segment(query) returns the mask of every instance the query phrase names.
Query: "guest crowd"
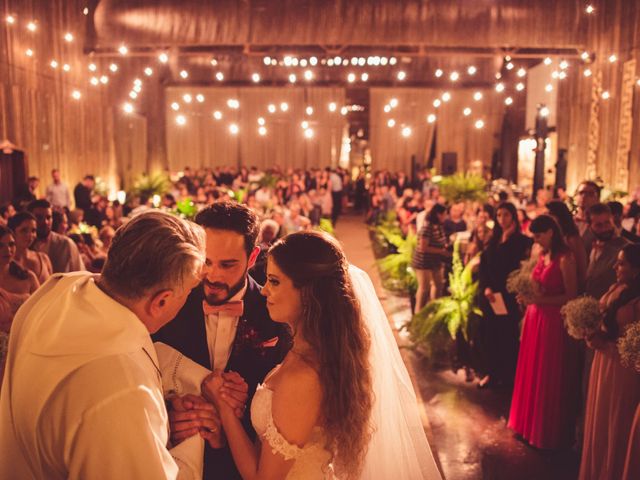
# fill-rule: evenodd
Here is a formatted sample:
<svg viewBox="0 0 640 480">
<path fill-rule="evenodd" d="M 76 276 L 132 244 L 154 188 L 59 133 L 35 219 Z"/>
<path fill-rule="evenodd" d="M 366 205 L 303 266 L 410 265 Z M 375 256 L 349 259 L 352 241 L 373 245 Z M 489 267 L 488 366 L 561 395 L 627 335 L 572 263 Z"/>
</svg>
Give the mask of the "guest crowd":
<svg viewBox="0 0 640 480">
<path fill-rule="evenodd" d="M 616 343 L 629 326 L 640 321 L 640 209 L 638 196 L 625 204 L 602 201 L 600 185 L 590 181 L 581 182 L 572 200 L 562 189 L 538 191 L 534 202 L 527 202 L 507 191 L 494 191 L 485 205 L 471 202 L 446 203 L 429 171 L 420 172 L 413 181 L 403 173 L 379 172 L 353 177 L 343 169 L 269 170 L 221 168 L 194 170 L 186 168 L 168 191 L 156 198 L 146 192 L 121 203 L 96 193 L 94 176 L 86 175 L 71 192 L 57 170 L 53 170 L 51 183 L 39 194 L 39 179 L 31 177 L 12 203 L 0 207 L 0 329 L 8 333 L 16 309 L 54 273 L 87 270 L 100 273 L 116 229 L 141 212 L 155 208 L 180 213 L 184 202 L 202 206 L 232 200 L 245 204 L 258 214 L 260 221 L 257 243 L 260 249 L 250 275 L 260 284 L 266 283 L 265 254 L 274 241 L 290 233 L 335 225 L 347 203 L 363 214 L 372 225 L 393 211 L 403 233 L 417 234 L 418 240 L 412 263 L 418 284 L 414 311 L 419 312 L 429 301 L 446 293 L 454 241 L 461 242 L 463 261 L 472 265 L 480 288 L 476 303 L 483 313 L 469 341 L 457 338 L 454 367 L 464 368 L 469 382 L 477 377 L 478 388 L 514 388 L 508 425 L 529 444 L 544 451 L 568 448 L 577 443 L 581 453 L 580 479 L 640 478 L 632 442 L 640 433 L 640 373 L 622 366 Z M 561 315 L 561 306 L 584 294 L 599 300 L 602 314 L 601 329 L 581 342 L 568 336 Z M 507 278 L 524 263 L 530 262 L 533 293 L 528 296 L 509 291 Z"/>
</svg>

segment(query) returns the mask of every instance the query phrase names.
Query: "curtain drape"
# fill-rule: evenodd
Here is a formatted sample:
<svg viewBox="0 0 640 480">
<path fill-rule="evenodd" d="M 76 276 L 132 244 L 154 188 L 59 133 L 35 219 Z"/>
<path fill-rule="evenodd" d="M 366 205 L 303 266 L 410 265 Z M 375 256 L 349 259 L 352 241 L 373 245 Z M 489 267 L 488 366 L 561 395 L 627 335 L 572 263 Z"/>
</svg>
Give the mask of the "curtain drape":
<svg viewBox="0 0 640 480">
<path fill-rule="evenodd" d="M 262 169 L 278 165 L 282 168 L 305 168 L 315 166 L 335 165 L 339 158 L 342 129 L 347 119 L 339 112 L 345 101 L 344 88 L 302 87 L 246 87 L 242 88 L 226 87 L 169 87 L 166 92 L 167 153 L 170 170 L 176 171 L 188 166 L 194 167 L 236 165 L 255 166 Z M 313 132 L 309 139 L 304 134 L 303 121 L 308 122 L 307 128 Z M 176 121 L 181 114 L 186 124 L 180 126 Z M 266 129 L 266 134 L 261 136 L 258 129 L 262 126 Z M 229 102 L 239 101 L 239 108 L 234 108 Z M 238 126 L 237 135 L 231 132 L 232 125 Z M 331 103 L 336 105 L 335 111 L 328 108 Z M 314 111 L 309 115 L 306 107 L 311 107 Z M 213 116 L 216 112 L 222 116 L 218 119 Z M 179 110 L 174 110 L 173 104 L 179 105 Z M 259 119 L 264 119 L 264 125 L 259 124 Z"/>
</svg>

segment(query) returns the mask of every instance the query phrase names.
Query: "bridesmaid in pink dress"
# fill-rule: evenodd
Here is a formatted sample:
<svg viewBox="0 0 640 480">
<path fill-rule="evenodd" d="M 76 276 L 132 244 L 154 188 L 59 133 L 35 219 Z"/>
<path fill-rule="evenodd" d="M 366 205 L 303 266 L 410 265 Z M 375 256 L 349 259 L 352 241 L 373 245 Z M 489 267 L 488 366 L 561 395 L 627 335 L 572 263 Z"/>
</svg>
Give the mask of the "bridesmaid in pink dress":
<svg viewBox="0 0 640 480">
<path fill-rule="evenodd" d="M 578 344 L 566 334 L 560 312 L 560 307 L 577 295 L 577 281 L 576 262 L 565 242 L 556 220 L 547 215 L 541 215 L 531 222 L 530 228 L 535 240 L 543 250 L 531 276 L 538 292 L 526 309 L 508 426 L 532 446 L 542 449 L 556 449 L 572 446 L 574 430 L 579 388 L 579 363 Z"/>
<path fill-rule="evenodd" d="M 620 252 L 615 266 L 617 281 L 600 300 L 601 308 L 604 313 L 602 330 L 588 339 L 587 343 L 595 352 L 590 375 L 585 418 L 584 440 L 579 480 L 617 480 L 623 477 L 628 444 L 637 407 L 640 401 L 640 376 L 633 368 L 623 368 L 615 342 L 630 324 L 640 319 L 640 245 L 627 245 Z M 629 470 L 633 469 L 632 461 L 637 463 L 640 451 L 636 451 L 630 460 Z"/>
</svg>

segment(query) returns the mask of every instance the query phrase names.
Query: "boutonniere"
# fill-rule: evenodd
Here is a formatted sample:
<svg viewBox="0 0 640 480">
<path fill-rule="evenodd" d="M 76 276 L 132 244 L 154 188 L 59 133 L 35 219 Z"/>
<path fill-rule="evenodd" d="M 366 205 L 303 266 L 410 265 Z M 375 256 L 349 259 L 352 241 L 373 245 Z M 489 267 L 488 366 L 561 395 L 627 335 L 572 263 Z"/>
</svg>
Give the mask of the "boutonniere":
<svg viewBox="0 0 640 480">
<path fill-rule="evenodd" d="M 263 356 L 269 349 L 274 347 L 278 344 L 279 338 L 278 336 L 265 340 L 262 339 L 257 329 L 250 325 L 249 324 L 246 319 L 242 318 L 239 323 L 236 339 L 236 347 L 233 352 L 239 353 L 244 350 L 252 350 Z"/>
</svg>

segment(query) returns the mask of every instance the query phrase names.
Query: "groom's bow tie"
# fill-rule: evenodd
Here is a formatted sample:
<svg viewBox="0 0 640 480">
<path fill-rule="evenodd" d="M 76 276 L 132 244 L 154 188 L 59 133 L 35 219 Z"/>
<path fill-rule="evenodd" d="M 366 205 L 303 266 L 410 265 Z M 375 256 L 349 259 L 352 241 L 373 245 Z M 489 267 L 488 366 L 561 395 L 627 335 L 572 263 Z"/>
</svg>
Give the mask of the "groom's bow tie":
<svg viewBox="0 0 640 480">
<path fill-rule="evenodd" d="M 211 305 L 204 301 L 203 302 L 203 310 L 205 315 L 214 314 L 218 314 L 222 313 L 231 316 L 237 317 L 241 317 L 243 313 L 243 301 L 236 301 L 228 302 L 224 304 L 220 305 Z"/>
</svg>

